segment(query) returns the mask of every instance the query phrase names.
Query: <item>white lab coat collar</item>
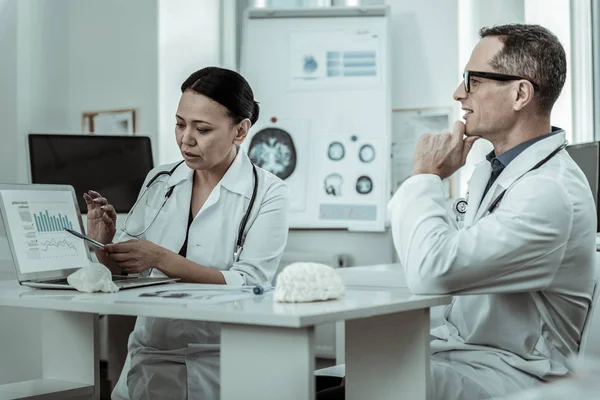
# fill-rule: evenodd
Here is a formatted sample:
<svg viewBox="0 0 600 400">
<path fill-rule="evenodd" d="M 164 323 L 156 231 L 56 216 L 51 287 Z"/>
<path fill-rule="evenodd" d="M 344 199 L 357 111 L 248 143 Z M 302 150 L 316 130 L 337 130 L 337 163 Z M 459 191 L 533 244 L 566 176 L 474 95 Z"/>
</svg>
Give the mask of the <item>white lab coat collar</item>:
<svg viewBox="0 0 600 400">
<path fill-rule="evenodd" d="M 254 182 L 252 172 L 252 164 L 246 152 L 240 147 L 235 159 L 219 182 L 217 186 L 221 186 L 230 191 L 244 196 L 250 199 L 252 195 Z M 194 170 L 188 167 L 185 161 L 175 169 L 168 181 L 169 186 L 177 185 L 184 181 L 188 180 L 193 181 Z"/>
<path fill-rule="evenodd" d="M 254 179 L 252 169 L 252 164 L 246 152 L 240 147 L 238 147 L 238 152 L 235 159 L 221 180 L 220 183 L 224 188 L 230 191 L 244 196 L 249 199 L 251 198 L 253 191 Z"/>
<path fill-rule="evenodd" d="M 482 201 L 480 201 L 482 195 L 491 174 L 491 168 L 490 163 L 486 160 L 477 165 L 476 169 L 469 183 L 469 188 L 473 187 L 472 198 L 468 201 L 475 207 L 476 211 L 475 215 L 471 214 L 471 219 L 465 215 L 465 225 L 469 226 L 472 222 L 476 221 L 485 215 L 491 204 L 501 192 L 509 187 L 518 179 L 553 151 L 562 145 L 565 140 L 565 132 L 561 131 L 532 145 L 526 149 L 520 154 L 505 168 L 486 194 Z"/>
<path fill-rule="evenodd" d="M 170 177 L 168 181 L 168 186 L 172 186 L 177 185 L 183 181 L 188 180 L 192 181 L 194 170 L 189 168 L 185 162 L 181 163 L 173 172 Z"/>
</svg>

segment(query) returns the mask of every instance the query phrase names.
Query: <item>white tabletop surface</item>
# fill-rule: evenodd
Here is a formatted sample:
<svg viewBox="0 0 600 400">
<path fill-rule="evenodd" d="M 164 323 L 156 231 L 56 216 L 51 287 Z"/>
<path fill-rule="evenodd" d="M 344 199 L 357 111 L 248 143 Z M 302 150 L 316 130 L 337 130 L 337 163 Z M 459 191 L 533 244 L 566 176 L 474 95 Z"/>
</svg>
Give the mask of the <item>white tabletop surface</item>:
<svg viewBox="0 0 600 400">
<path fill-rule="evenodd" d="M 268 292 L 264 295 L 227 293 L 239 299 L 216 304 L 207 304 L 201 301 L 181 299 L 169 299 L 138 297 L 142 293 L 163 290 L 186 290 L 203 287 L 205 285 L 181 284 L 169 284 L 126 290 L 111 294 L 105 293 L 84 293 L 68 290 L 33 289 L 19 285 L 17 281 L 0 281 L 0 306 L 14 306 L 40 309 L 69 311 L 119 315 L 134 315 L 208 321 L 227 323 L 290 327 L 303 327 L 328 322 L 360 318 L 432 307 L 451 303 L 451 296 L 419 296 L 411 294 L 407 288 L 347 288 L 346 293 L 340 299 L 321 302 L 288 304 L 273 302 L 273 292 Z"/>
</svg>

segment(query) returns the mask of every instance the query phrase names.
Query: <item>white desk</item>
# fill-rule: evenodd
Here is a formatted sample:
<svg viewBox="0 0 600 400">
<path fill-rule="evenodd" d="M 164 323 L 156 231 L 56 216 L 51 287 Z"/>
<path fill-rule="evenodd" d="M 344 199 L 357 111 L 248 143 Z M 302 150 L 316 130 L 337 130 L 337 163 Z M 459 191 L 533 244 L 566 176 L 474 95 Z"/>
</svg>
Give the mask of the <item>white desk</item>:
<svg viewBox="0 0 600 400">
<path fill-rule="evenodd" d="M 220 304 L 200 305 L 182 300 L 178 303 L 132 302 L 132 293 L 159 290 L 155 287 L 123 291 L 115 294 L 89 294 L 67 291 L 35 290 L 19 286 L 16 282 L 3 281 L 0 287 L 0 399 L 40 396 L 35 398 L 62 399 L 68 394 L 80 399 L 99 399 L 98 346 L 96 331 L 98 314 L 134 315 L 222 322 L 221 375 L 222 399 L 314 399 L 314 326 L 323 323 L 346 320 L 346 353 L 347 399 L 352 400 L 403 398 L 414 400 L 426 400 L 429 372 L 429 307 L 450 303 L 450 296 L 415 296 L 401 288 L 350 288 L 341 300 L 306 304 L 274 304 L 271 293 L 250 299 Z"/>
</svg>

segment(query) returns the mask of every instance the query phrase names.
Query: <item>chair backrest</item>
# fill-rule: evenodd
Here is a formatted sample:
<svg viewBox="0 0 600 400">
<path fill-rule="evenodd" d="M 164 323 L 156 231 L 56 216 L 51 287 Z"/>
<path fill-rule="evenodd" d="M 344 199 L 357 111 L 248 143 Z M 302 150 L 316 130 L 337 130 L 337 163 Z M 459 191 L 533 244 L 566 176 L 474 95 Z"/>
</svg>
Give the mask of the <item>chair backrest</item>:
<svg viewBox="0 0 600 400">
<path fill-rule="evenodd" d="M 596 268 L 595 285 L 593 293 L 591 305 L 588 313 L 582 334 L 582 337 L 579 350 L 579 358 L 583 359 L 586 357 L 593 357 L 600 358 L 600 287 L 599 283 L 600 279 L 600 253 L 597 253 L 596 260 Z"/>
</svg>

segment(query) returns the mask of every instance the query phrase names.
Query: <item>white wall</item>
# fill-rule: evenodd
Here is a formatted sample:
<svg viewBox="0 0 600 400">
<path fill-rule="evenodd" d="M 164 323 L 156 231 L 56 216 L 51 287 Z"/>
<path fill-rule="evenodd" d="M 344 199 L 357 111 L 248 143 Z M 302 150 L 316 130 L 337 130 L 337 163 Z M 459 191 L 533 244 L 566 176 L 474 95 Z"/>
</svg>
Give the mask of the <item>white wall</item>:
<svg viewBox="0 0 600 400">
<path fill-rule="evenodd" d="M 157 162 L 158 120 L 158 64 L 157 0 L 69 0 L 68 15 L 69 29 L 68 52 L 69 56 L 68 115 L 69 124 L 67 128 L 71 131 L 81 131 L 81 112 L 87 111 L 123 108 L 137 108 L 137 131 L 152 138 L 155 155 L 155 163 Z"/>
<path fill-rule="evenodd" d="M 220 0 L 158 0 L 158 98 L 159 116 L 158 155 L 161 164 L 181 160 L 181 155 L 175 141 L 174 130 L 176 109 L 181 95 L 180 87 L 183 82 L 190 74 L 203 67 L 219 65 L 220 51 Z"/>
<path fill-rule="evenodd" d="M 479 34 L 479 30 L 483 27 L 487 27 L 509 23 L 523 23 L 525 20 L 525 13 L 524 0 L 458 0 L 459 8 L 458 18 L 459 22 L 459 73 L 461 76 L 465 65 L 470 57 L 472 49 L 480 39 Z"/>
<path fill-rule="evenodd" d="M 18 8 L 16 2 L 12 0 L 0 0 L 0 55 L 0 111 L 0 183 L 12 183 L 16 181 L 16 168 L 17 158 L 15 154 L 18 139 L 17 104 L 17 26 Z M 12 279 L 15 275 L 9 253 L 7 241 L 3 235 L 2 223 L 0 220 L 0 280 Z"/>
<path fill-rule="evenodd" d="M 26 153 L 26 137 L 29 132 L 63 126 L 65 121 L 65 114 L 61 107 L 66 98 L 65 84 L 66 74 L 64 70 L 66 56 L 65 49 L 66 31 L 64 17 L 65 3 L 46 0 L 1 0 L 0 5 L 0 68 L 1 72 L 0 81 L 0 129 L 3 143 L 0 162 L 0 182 L 26 182 L 28 178 L 28 169 Z"/>
<path fill-rule="evenodd" d="M 18 161 L 15 155 L 15 150 L 18 142 L 17 103 L 17 11 L 17 3 L 13 0 L 0 0 L 0 55 L 0 109 L 0 138 L 1 142 L 0 151 L 0 182 L 6 182 L 11 183 L 16 181 L 16 166 Z"/>
<path fill-rule="evenodd" d="M 62 131 L 67 126 L 68 74 L 68 18 L 67 13 L 68 3 L 49 0 L 26 0 L 18 2 L 18 94 L 18 109 L 19 133 L 17 140 L 18 148 L 15 154 L 18 159 L 17 182 L 29 182 L 29 173 L 26 143 L 28 133 L 37 132 Z"/>
<path fill-rule="evenodd" d="M 393 73 L 392 104 L 393 108 L 405 108 L 447 106 L 453 104 L 452 94 L 458 82 L 458 0 L 405 1 L 401 0 L 389 0 L 385 3 L 391 6 L 392 18 L 392 31 Z"/>
<path fill-rule="evenodd" d="M 68 96 L 69 75 L 68 64 L 68 3 L 63 1 L 59 2 L 51 0 L 27 0 L 19 2 L 19 17 L 18 21 L 19 43 L 19 96 L 22 96 L 19 102 L 22 114 L 20 120 L 29 131 L 42 130 L 47 131 L 64 129 L 67 124 L 67 113 L 64 106 L 67 102 Z"/>
<path fill-rule="evenodd" d="M 547 28 L 557 36 L 565 50 L 567 61 L 567 77 L 562 91 L 553 108 L 551 118 L 551 123 L 566 130 L 566 139 L 571 142 L 573 141 L 572 100 L 572 88 L 571 84 L 573 71 L 573 62 L 571 48 L 571 25 L 569 16 L 571 7 L 571 0 L 523 0 L 525 9 L 525 22 L 535 24 L 539 24 Z"/>
</svg>

